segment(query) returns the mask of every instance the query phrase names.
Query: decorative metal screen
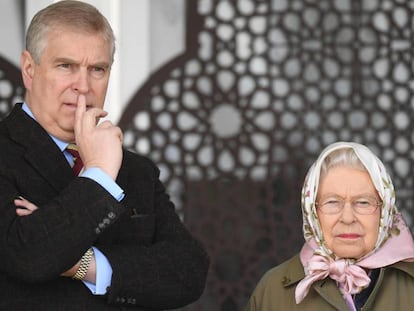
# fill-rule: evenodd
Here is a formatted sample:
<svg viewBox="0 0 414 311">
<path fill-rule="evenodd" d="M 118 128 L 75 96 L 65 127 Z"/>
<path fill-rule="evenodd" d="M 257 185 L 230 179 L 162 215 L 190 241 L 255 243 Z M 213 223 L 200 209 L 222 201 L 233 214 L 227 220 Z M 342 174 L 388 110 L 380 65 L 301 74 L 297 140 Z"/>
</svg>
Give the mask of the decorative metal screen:
<svg viewBox="0 0 414 311">
<path fill-rule="evenodd" d="M 414 1 L 381 0 L 193 0 L 187 2 L 187 49 L 185 54 L 173 60 L 153 75 L 130 103 L 120 123 L 125 132 L 125 146 L 148 155 L 160 165 L 163 178 L 186 224 L 194 234 L 202 240 L 210 254 L 212 262 L 206 289 L 201 299 L 184 310 L 241 310 L 263 272 L 297 252 L 303 244 L 299 193 L 306 170 L 325 145 L 340 140 L 362 142 L 374 150 L 390 169 L 397 191 L 398 202 L 412 228 L 413 206 L 413 177 L 414 157 L 412 124 L 414 116 L 413 39 Z"/>
<path fill-rule="evenodd" d="M 16 102 L 22 102 L 24 95 L 24 88 L 22 82 L 20 70 L 15 66 L 0 56 L 0 120 L 2 119 L 9 113 Z"/>
</svg>

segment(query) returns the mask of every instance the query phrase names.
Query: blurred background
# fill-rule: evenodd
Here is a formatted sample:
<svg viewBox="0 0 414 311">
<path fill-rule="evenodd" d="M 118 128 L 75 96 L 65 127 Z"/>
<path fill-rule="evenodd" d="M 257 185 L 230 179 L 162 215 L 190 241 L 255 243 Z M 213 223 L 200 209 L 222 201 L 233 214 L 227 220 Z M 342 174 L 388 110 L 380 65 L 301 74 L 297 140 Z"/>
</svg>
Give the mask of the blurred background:
<svg viewBox="0 0 414 311">
<path fill-rule="evenodd" d="M 97 0 L 88 2 L 97 6 L 112 24 L 117 36 L 117 52 L 106 106 L 112 120 L 124 130 L 126 148 L 149 156 L 160 166 L 163 179 L 186 226 L 203 242 L 211 257 L 212 263 L 205 292 L 199 301 L 181 310 L 232 311 L 242 310 L 255 285 L 264 272 L 298 252 L 303 242 L 300 206 L 300 189 L 308 168 L 325 145 L 339 140 L 354 141 L 366 144 L 384 161 L 392 176 L 396 190 L 398 204 L 413 232 L 414 97 L 413 55 L 414 49 L 414 1 L 394 0 Z M 22 51 L 26 26 L 35 12 L 52 2 L 47 0 L 0 0 L 0 118 L 4 117 L 16 101 L 21 101 L 24 93 L 19 72 L 19 58 Z"/>
</svg>

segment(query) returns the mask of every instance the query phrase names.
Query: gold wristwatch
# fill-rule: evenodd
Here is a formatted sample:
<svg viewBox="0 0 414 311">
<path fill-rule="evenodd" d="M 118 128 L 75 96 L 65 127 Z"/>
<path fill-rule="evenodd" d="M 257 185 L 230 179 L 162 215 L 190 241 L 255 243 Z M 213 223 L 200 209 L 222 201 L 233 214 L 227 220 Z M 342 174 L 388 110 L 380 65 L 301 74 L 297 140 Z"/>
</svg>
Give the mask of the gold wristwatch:
<svg viewBox="0 0 414 311">
<path fill-rule="evenodd" d="M 78 269 L 74 275 L 72 277 L 73 279 L 78 280 L 83 280 L 85 277 L 89 268 L 90 263 L 93 255 L 94 255 L 93 249 L 91 248 L 90 247 L 82 257 L 80 261 L 80 265 Z"/>
</svg>

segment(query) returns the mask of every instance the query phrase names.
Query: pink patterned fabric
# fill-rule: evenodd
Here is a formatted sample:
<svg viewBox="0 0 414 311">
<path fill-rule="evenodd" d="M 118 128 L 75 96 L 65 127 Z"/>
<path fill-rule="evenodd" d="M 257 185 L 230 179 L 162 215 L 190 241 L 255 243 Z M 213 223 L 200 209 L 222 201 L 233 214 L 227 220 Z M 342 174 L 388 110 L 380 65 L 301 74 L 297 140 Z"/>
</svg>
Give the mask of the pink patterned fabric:
<svg viewBox="0 0 414 311">
<path fill-rule="evenodd" d="M 363 288 L 367 287 L 370 283 L 370 279 L 362 268 L 357 265 L 349 265 L 346 259 L 336 260 L 315 254 L 311 256 L 309 260 L 306 259 L 306 256 L 302 256 L 303 252 L 302 250 L 301 256 L 301 260 L 307 260 L 304 266 L 307 271 L 307 276 L 297 285 L 295 295 L 296 302 L 299 303 L 304 299 L 313 283 L 318 280 L 324 279 L 328 276 L 342 285 L 341 288 L 343 292 L 351 295 L 359 292 Z M 310 252 L 306 255 L 309 256 Z"/>
</svg>

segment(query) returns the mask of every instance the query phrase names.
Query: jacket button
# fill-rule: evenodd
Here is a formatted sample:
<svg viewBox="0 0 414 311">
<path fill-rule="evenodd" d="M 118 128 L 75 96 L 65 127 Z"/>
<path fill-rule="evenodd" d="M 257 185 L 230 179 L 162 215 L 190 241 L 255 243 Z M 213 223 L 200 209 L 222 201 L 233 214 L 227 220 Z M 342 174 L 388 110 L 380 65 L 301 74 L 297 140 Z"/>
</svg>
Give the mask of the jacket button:
<svg viewBox="0 0 414 311">
<path fill-rule="evenodd" d="M 136 299 L 131 297 L 130 299 L 129 297 L 127 302 L 130 304 L 136 304 Z"/>
<path fill-rule="evenodd" d="M 288 277 L 284 276 L 282 280 L 282 284 L 285 285 L 287 285 L 291 281 Z"/>
</svg>

